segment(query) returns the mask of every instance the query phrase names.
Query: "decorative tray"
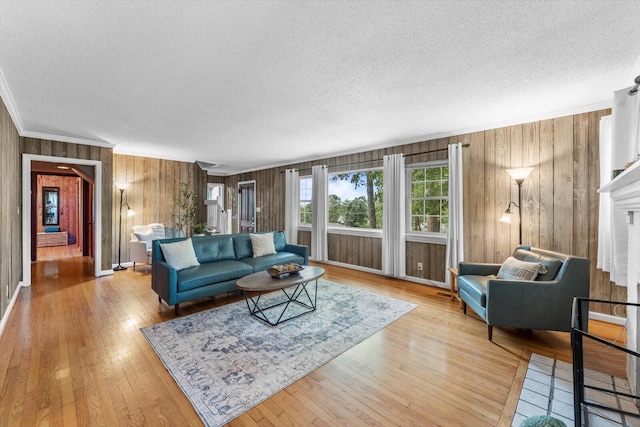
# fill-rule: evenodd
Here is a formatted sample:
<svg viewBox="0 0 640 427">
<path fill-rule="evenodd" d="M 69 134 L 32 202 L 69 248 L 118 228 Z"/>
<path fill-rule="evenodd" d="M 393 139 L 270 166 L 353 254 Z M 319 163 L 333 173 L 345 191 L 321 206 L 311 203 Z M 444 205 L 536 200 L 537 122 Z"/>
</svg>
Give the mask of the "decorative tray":
<svg viewBox="0 0 640 427">
<path fill-rule="evenodd" d="M 286 265 L 275 265 L 267 269 L 268 274 L 275 279 L 279 279 L 289 274 L 294 274 L 301 271 L 305 268 L 298 264 L 288 264 Z"/>
</svg>

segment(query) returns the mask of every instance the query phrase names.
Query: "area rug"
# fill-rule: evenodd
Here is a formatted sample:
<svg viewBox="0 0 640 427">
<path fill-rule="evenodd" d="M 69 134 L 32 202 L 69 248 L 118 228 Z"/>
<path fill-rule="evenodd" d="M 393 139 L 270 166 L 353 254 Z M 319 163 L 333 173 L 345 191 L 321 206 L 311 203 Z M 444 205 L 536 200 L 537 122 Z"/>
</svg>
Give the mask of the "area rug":
<svg viewBox="0 0 640 427">
<path fill-rule="evenodd" d="M 318 283 L 317 310 L 273 327 L 249 315 L 246 302 L 241 301 L 140 329 L 175 380 L 192 403 L 205 425 L 219 427 L 356 345 L 415 308 L 415 304 L 321 279 Z M 266 298 L 281 298 L 281 291 L 266 295 Z"/>
</svg>

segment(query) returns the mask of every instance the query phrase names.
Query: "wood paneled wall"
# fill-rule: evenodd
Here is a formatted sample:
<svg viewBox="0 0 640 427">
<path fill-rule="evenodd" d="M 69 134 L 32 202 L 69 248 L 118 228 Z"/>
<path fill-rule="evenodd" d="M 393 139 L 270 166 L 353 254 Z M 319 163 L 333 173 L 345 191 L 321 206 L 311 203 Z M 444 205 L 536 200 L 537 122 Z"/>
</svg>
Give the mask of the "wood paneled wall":
<svg viewBox="0 0 640 427">
<path fill-rule="evenodd" d="M 101 251 L 102 253 L 101 270 L 110 270 L 112 266 L 112 200 L 113 186 L 110 185 L 113 179 L 112 167 L 113 157 L 113 150 L 109 148 L 70 143 L 32 138 L 22 138 L 22 153 L 69 158 L 72 164 L 72 159 L 78 159 L 100 161 L 102 169 L 102 200 L 101 213 L 102 240 Z"/>
<path fill-rule="evenodd" d="M 113 175 L 109 182 L 128 182 L 131 186 L 124 192 L 123 199 L 135 212 L 134 216 L 128 217 L 125 206 L 122 213 L 122 236 L 121 259 L 123 263 L 129 261 L 129 243 L 132 226 L 153 223 L 161 223 L 165 225 L 168 238 L 176 235 L 175 222 L 175 202 L 181 182 L 190 183 L 192 189 L 197 192 L 200 199 L 198 203 L 198 215 L 204 215 L 205 219 L 200 222 L 206 222 L 206 209 L 203 202 L 206 197 L 206 185 L 207 179 L 206 172 L 193 163 L 166 160 L 117 154 L 113 155 Z M 113 227 L 114 231 L 113 248 L 114 257 L 113 262 L 117 264 L 120 194 L 119 190 L 113 184 Z"/>
<path fill-rule="evenodd" d="M 43 223 L 43 204 L 42 187 L 59 187 L 59 193 L 58 197 L 59 203 L 59 225 L 61 231 L 67 231 L 70 236 L 74 236 L 77 244 L 82 245 L 82 235 L 81 230 L 82 224 L 80 220 L 82 214 L 80 200 L 81 202 L 81 178 L 69 176 L 49 175 L 38 175 L 37 180 L 36 214 L 37 216 L 37 232 L 44 232 L 45 226 Z"/>
<path fill-rule="evenodd" d="M 227 202 L 235 209 L 238 181 L 257 180 L 257 203 L 262 212 L 257 214 L 258 229 L 262 231 L 284 229 L 284 177 L 281 171 L 292 167 L 310 174 L 311 165 L 329 165 L 331 172 L 355 169 L 359 166 L 338 166 L 362 161 L 361 168 L 381 166 L 384 154 L 405 153 L 407 164 L 448 158 L 446 150 L 418 155 L 411 154 L 446 148 L 448 144 L 461 142 L 471 145 L 463 150 L 465 245 L 465 260 L 481 262 L 501 262 L 512 253 L 518 242 L 518 220 L 516 212 L 512 226 L 497 221 L 510 203 L 518 200 L 517 186 L 504 169 L 531 165 L 536 168 L 523 185 L 523 243 L 529 245 L 591 258 L 591 297 L 626 301 L 626 289 L 610 283 L 608 274 L 596 269 L 597 245 L 599 162 L 598 157 L 599 121 L 602 116 L 610 114 L 610 109 L 522 124 L 343 156 L 296 164 L 227 177 L 223 180 L 227 186 Z M 444 281 L 445 249 L 443 245 L 407 243 L 407 275 L 418 277 L 417 262 L 423 262 L 425 279 Z M 380 245 L 374 242 L 380 239 L 362 238 L 362 245 L 354 237 L 350 244 L 330 245 L 329 259 L 367 267 L 371 260 L 354 257 L 352 251 L 357 250 L 377 258 Z M 298 232 L 299 242 L 310 245 L 310 232 Z"/>
<path fill-rule="evenodd" d="M 0 187 L 0 212 L 2 220 L 0 224 L 0 254 L 0 319 L 4 316 L 9 300 L 14 293 L 18 284 L 22 279 L 22 217 L 20 213 L 22 200 L 22 183 L 20 151 L 20 137 L 14 124 L 2 99 L 0 97 L 0 174 L 3 178 L 3 183 Z"/>
</svg>

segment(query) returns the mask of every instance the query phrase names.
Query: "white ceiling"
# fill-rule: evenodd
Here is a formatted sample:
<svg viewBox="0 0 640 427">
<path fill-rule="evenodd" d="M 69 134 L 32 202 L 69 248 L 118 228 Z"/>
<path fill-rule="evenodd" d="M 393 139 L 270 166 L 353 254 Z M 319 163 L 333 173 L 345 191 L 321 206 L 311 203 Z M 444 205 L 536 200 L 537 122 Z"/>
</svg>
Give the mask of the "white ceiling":
<svg viewBox="0 0 640 427">
<path fill-rule="evenodd" d="M 640 51 L 640 4 L 635 1 L 248 1 L 122 1 L 118 2 L 16 1 L 0 0 L 0 90 L 21 135 L 113 146 L 116 153 L 220 164 L 209 173 L 226 174 L 423 140 L 506 124 L 609 106 L 613 90 L 631 85 Z"/>
</svg>

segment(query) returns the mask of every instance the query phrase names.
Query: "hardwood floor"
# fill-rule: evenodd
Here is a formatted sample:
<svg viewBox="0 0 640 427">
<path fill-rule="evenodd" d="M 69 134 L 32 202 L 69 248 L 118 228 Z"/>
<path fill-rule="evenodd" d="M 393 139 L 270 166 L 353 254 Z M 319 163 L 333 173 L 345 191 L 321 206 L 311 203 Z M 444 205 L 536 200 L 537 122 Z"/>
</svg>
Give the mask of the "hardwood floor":
<svg viewBox="0 0 640 427">
<path fill-rule="evenodd" d="M 457 302 L 452 302 L 440 289 L 332 266 L 325 266 L 327 279 L 418 303 L 419 307 L 389 326 L 231 422 L 230 426 L 332 425 L 402 425 L 483 426 L 510 425 L 530 351 L 570 362 L 569 333 L 494 329 L 494 342 L 486 340 L 486 324 L 472 314 L 464 316 Z M 91 277 L 92 265 L 86 258 L 78 257 L 34 263 L 33 286 L 22 289 L 0 341 L 0 426 L 66 425 L 114 426 L 119 425 L 203 425 L 194 409 L 141 334 L 139 328 L 173 318 L 173 309 L 158 303 L 157 295 L 150 289 L 150 269 L 144 267 L 97 279 Z M 183 315 L 240 300 L 241 296 L 236 293 L 180 305 Z M 600 330 L 615 336 L 617 332 L 596 324 Z"/>
</svg>

